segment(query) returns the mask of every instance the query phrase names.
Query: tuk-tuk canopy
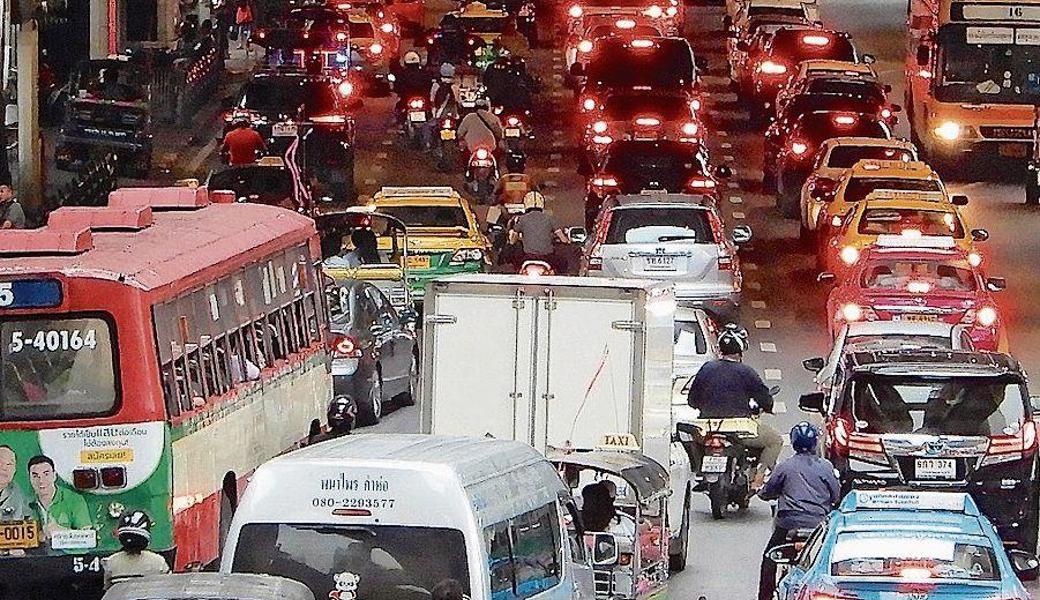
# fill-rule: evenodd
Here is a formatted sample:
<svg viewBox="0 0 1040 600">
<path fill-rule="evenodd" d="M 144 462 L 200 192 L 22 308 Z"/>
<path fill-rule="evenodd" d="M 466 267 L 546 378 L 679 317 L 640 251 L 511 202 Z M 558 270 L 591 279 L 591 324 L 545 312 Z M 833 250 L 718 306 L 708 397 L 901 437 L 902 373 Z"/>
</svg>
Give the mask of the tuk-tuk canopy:
<svg viewBox="0 0 1040 600">
<path fill-rule="evenodd" d="M 312 592 L 304 585 L 293 580 L 269 575 L 205 573 L 183 573 L 142 577 L 115 584 L 104 596 L 104 600 L 315 600 Z"/>
<path fill-rule="evenodd" d="M 340 211 L 320 214 L 315 216 L 316 227 L 322 237 L 323 249 L 323 259 L 338 254 L 344 237 L 349 236 L 351 232 L 357 229 L 371 229 L 376 236 L 380 238 L 387 237 L 393 239 L 394 251 L 402 249 L 407 252 L 407 248 L 396 248 L 396 241 L 398 237 L 404 238 L 406 231 L 406 226 L 402 221 L 393 216 L 375 211 L 366 207 L 350 207 Z"/>
<path fill-rule="evenodd" d="M 576 467 L 596 470 L 620 477 L 637 493 L 637 499 L 641 502 L 646 502 L 662 495 L 670 494 L 668 472 L 655 461 L 640 453 L 596 450 L 570 452 L 552 451 L 547 455 L 550 461 L 559 465 L 572 465 Z"/>
</svg>

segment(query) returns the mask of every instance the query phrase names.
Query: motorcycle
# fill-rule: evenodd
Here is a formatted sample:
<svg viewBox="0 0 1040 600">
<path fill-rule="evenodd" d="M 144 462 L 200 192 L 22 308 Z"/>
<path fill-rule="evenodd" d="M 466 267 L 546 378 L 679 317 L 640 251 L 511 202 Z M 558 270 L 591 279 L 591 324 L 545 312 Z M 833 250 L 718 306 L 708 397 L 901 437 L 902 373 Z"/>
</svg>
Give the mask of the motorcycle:
<svg viewBox="0 0 1040 600">
<path fill-rule="evenodd" d="M 472 151 L 468 160 L 465 175 L 465 179 L 470 190 L 474 195 L 479 204 L 491 204 L 494 192 L 499 176 L 498 166 L 492 150 L 483 147 L 479 147 Z"/>
<path fill-rule="evenodd" d="M 448 172 L 457 164 L 456 119 L 452 114 L 441 118 L 439 123 L 438 132 L 438 138 L 435 142 L 435 153 L 438 169 L 442 172 Z"/>
<path fill-rule="evenodd" d="M 426 100 L 420 97 L 417 97 L 408 99 L 405 108 L 406 113 L 405 117 L 405 135 L 406 139 L 413 147 L 417 148 L 421 146 L 422 142 L 422 129 L 428 118 L 428 113 L 426 105 Z"/>
<path fill-rule="evenodd" d="M 538 36 L 536 20 L 536 6 L 534 2 L 528 1 L 522 4 L 517 14 L 517 28 L 522 35 L 526 38 L 531 48 L 536 47 L 538 42 Z"/>
<path fill-rule="evenodd" d="M 530 117 L 530 111 L 526 110 L 505 110 L 498 108 L 495 112 L 501 118 L 503 125 L 503 133 L 506 146 L 508 150 L 522 152 L 525 140 L 533 137 L 533 131 L 529 125 Z"/>
<path fill-rule="evenodd" d="M 756 448 L 746 447 L 745 440 L 758 436 L 757 415 L 762 411 L 752 400 L 751 410 L 753 418 L 698 419 L 680 425 L 680 429 L 692 435 L 700 457 L 699 464 L 695 463 L 696 475 L 700 482 L 694 489 L 708 494 L 712 516 L 716 520 L 725 518 L 729 507 L 735 506 L 739 514 L 747 510 L 752 494 L 751 485 L 753 476 L 757 469 L 761 451 Z M 774 397 L 779 391 L 779 387 L 774 386 L 768 391 Z"/>
</svg>

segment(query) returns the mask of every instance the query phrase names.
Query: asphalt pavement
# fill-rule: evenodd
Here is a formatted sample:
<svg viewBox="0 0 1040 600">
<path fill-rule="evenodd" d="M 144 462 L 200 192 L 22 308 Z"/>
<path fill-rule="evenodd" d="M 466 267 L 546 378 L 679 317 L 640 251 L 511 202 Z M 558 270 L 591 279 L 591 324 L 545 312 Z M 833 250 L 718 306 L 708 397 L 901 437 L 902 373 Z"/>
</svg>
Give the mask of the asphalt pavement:
<svg viewBox="0 0 1040 600">
<path fill-rule="evenodd" d="M 830 347 L 824 320 L 826 288 L 816 283 L 812 257 L 797 245 L 797 221 L 782 220 L 771 199 L 761 194 L 762 133 L 750 129 L 748 115 L 729 88 L 719 8 L 688 7 L 687 31 L 697 55 L 707 57 L 710 67 L 702 82 L 707 96 L 709 143 L 714 161 L 731 165 L 735 173 L 725 189 L 723 209 L 728 225 L 749 224 L 756 238 L 742 254 L 745 284 L 741 321 L 751 331 L 752 349 L 745 360 L 761 372 L 769 385 L 781 386 L 776 415 L 766 417 L 779 431 L 786 431 L 797 422 L 810 417 L 797 409 L 798 395 L 812 390 L 811 375 L 800 366 L 804 358 L 823 355 Z M 1008 289 L 998 298 L 1001 312 L 1010 328 L 1011 350 L 1030 372 L 1040 365 L 1040 307 L 1031 299 L 1040 286 L 1040 271 L 1033 262 L 1040 254 L 1040 242 L 1032 227 L 1040 227 L 1040 209 L 1025 206 L 1022 188 L 1006 165 L 979 165 L 973 172 L 989 178 L 979 182 L 950 181 L 953 192 L 969 194 L 971 202 L 965 213 L 971 227 L 986 227 L 992 235 L 983 252 L 990 275 L 1007 277 Z M 771 528 L 769 505 L 755 500 L 747 514 L 713 522 L 704 496 L 695 497 L 690 566 L 670 582 L 671 597 L 678 600 L 755 598 L 760 555 Z M 571 92 L 562 86 L 563 67 L 558 53 L 540 49 L 534 67 L 545 83 L 536 120 L 536 138 L 528 169 L 547 186 L 550 194 L 549 208 L 564 225 L 580 225 L 583 185 L 575 173 L 574 131 L 570 124 L 574 104 Z M 860 51 L 876 55 L 880 76 L 893 87 L 892 101 L 903 104 L 903 70 L 906 4 L 896 0 L 820 0 L 824 22 L 830 27 L 850 31 Z M 403 149 L 398 139 L 387 134 L 388 109 L 371 100 L 363 111 L 358 178 L 362 191 L 369 193 L 381 184 L 461 184 L 461 177 L 433 173 L 428 158 Z M 373 431 L 412 432 L 418 427 L 418 407 L 393 412 Z M 904 118 L 896 133 L 909 135 Z M 1036 584 L 1027 587 L 1035 594 L 1040 588 Z"/>
</svg>

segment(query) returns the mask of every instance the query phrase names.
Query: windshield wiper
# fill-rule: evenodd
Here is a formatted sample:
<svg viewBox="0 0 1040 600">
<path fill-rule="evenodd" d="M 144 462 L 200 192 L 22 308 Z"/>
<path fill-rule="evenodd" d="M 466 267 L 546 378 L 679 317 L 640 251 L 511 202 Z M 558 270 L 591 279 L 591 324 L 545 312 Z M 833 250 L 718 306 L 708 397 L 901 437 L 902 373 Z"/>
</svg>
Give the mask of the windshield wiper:
<svg viewBox="0 0 1040 600">
<path fill-rule="evenodd" d="M 696 240 L 698 236 L 692 235 L 669 235 L 667 236 L 662 236 L 658 237 L 658 242 L 682 241 L 683 240 Z"/>
</svg>

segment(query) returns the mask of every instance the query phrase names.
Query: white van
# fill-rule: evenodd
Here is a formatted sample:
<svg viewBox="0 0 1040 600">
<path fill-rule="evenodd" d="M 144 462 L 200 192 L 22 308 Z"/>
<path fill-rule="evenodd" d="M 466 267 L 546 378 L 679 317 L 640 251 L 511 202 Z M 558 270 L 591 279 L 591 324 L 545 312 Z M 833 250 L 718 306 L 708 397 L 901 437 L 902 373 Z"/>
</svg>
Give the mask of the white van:
<svg viewBox="0 0 1040 600">
<path fill-rule="evenodd" d="M 429 600 L 434 586 L 454 578 L 471 600 L 594 599 L 592 574 L 579 533 L 565 524 L 576 522 L 577 509 L 556 470 L 536 449 L 518 442 L 491 439 L 416 435 L 355 435 L 318 444 L 269 461 L 256 470 L 235 514 L 222 555 L 221 571 L 272 574 L 297 580 L 308 586 L 317 598 L 358 598 L 366 600 Z"/>
</svg>

